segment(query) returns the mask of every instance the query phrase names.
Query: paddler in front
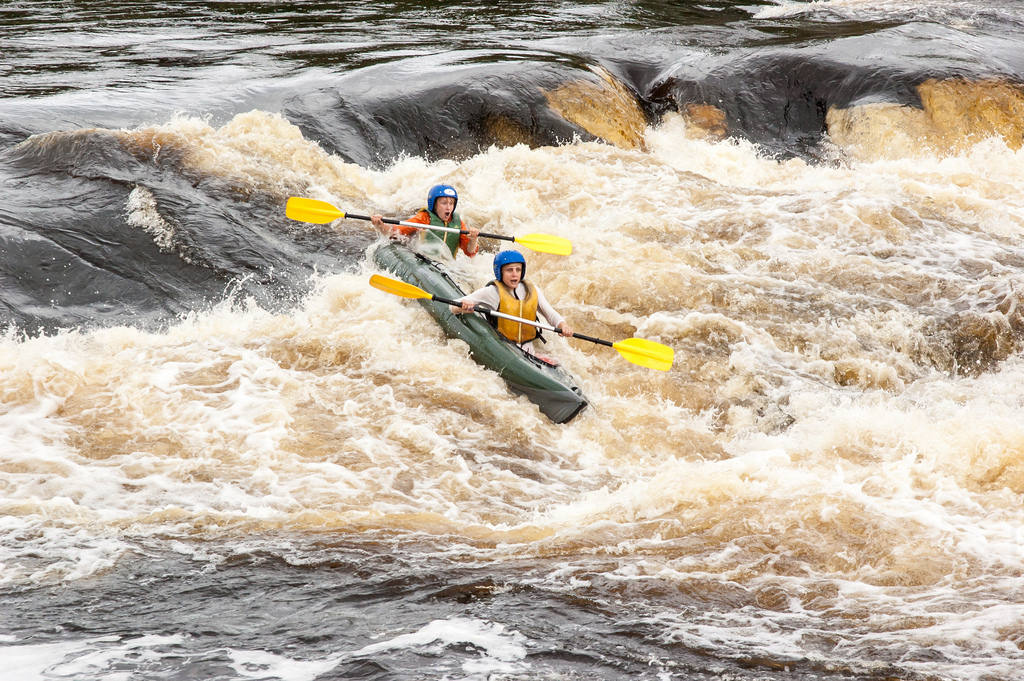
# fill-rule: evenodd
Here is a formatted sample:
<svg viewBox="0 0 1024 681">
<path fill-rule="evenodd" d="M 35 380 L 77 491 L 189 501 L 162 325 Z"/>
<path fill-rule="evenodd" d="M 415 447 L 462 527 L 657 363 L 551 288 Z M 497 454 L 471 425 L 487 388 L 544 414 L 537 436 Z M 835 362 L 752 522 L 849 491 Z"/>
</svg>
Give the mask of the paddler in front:
<svg viewBox="0 0 1024 681">
<path fill-rule="evenodd" d="M 573 330 L 564 319 L 550 304 L 539 287 L 525 281 L 526 263 L 524 256 L 516 250 L 503 250 L 496 254 L 493 263 L 494 280 L 477 290 L 459 299 L 461 306 L 451 306 L 452 313 L 459 314 L 473 312 L 476 305 L 482 303 L 499 312 L 529 320 L 538 320 L 538 312 L 564 337 L 572 337 Z M 539 328 L 499 317 L 487 316 L 495 324 L 498 331 L 504 338 L 518 345 L 526 352 L 552 364 L 558 364 L 554 360 L 536 353 L 532 342 L 538 338 L 544 343 Z"/>
<path fill-rule="evenodd" d="M 428 256 L 453 259 L 460 249 L 468 256 L 475 256 L 478 250 L 479 229 L 468 227 L 455 210 L 458 200 L 458 194 L 451 185 L 439 184 L 430 188 L 427 197 L 427 205 L 406 221 L 416 223 L 441 227 L 459 227 L 464 233 L 441 230 L 424 229 L 384 223 L 382 214 L 371 215 L 371 222 L 378 231 L 391 238 L 399 237 L 407 239 L 417 237 L 420 242 L 415 249 Z"/>
</svg>

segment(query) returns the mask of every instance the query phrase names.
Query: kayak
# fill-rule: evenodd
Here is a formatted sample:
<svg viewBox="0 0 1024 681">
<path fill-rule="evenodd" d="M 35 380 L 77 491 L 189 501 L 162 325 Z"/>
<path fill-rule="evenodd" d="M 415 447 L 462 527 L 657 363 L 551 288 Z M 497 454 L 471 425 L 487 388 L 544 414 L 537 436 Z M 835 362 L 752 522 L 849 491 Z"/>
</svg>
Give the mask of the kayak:
<svg viewBox="0 0 1024 681">
<path fill-rule="evenodd" d="M 470 348 L 471 357 L 479 364 L 498 373 L 506 382 L 511 391 L 524 395 L 539 407 L 540 411 L 555 423 L 566 423 L 586 407 L 588 402 L 570 374 L 560 368 L 523 351 L 515 344 L 504 339 L 490 323 L 478 314 L 455 315 L 449 310 L 449 305 L 421 299 L 421 303 L 439 324 L 447 336 L 463 340 Z M 439 297 L 458 299 L 466 294 L 442 265 L 426 258 L 397 242 L 388 242 L 376 247 L 372 257 L 376 265 L 408 283 L 413 284 Z"/>
</svg>

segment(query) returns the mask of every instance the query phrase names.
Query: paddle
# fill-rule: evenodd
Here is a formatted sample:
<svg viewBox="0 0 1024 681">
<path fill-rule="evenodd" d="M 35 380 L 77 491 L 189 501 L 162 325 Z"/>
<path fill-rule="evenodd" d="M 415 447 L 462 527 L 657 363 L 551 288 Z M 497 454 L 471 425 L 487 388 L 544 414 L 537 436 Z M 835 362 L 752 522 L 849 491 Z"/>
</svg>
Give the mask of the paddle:
<svg viewBox="0 0 1024 681">
<path fill-rule="evenodd" d="M 294 220 L 318 224 L 325 224 L 340 218 L 356 219 L 370 221 L 370 216 L 347 213 L 324 201 L 300 197 L 289 197 L 286 203 L 286 216 Z M 533 233 L 517 237 L 480 232 L 478 236 L 515 242 L 535 251 L 559 255 L 570 255 L 573 246 L 567 239 L 543 233 Z M 437 226 L 397 220 L 390 218 L 384 218 L 383 223 L 399 225 L 421 229 L 433 229 L 464 234 L 468 233 L 456 227 Z"/>
<path fill-rule="evenodd" d="M 612 342 L 576 333 L 571 336 L 616 349 L 622 357 L 635 364 L 656 370 L 667 371 L 671 368 L 674 358 L 674 349 L 665 345 L 641 338 L 631 338 L 620 341 Z M 370 285 L 383 291 L 407 298 L 432 300 L 456 306 L 462 304 L 457 301 L 434 295 L 412 284 L 375 274 L 370 277 Z M 495 311 L 484 305 L 476 305 L 474 311 L 508 319 L 558 333 L 558 329 L 548 325 Z"/>
</svg>

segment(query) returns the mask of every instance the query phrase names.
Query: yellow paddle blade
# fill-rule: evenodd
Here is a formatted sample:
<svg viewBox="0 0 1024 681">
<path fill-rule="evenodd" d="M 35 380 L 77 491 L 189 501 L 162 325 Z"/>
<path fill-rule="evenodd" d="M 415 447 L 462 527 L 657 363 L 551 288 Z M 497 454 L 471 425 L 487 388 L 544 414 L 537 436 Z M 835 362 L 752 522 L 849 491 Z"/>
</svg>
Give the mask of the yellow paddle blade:
<svg viewBox="0 0 1024 681">
<path fill-rule="evenodd" d="M 612 344 L 622 357 L 635 364 L 649 368 L 664 371 L 668 371 L 671 367 L 674 360 L 674 350 L 670 347 L 650 340 L 639 338 L 629 338 Z"/>
<path fill-rule="evenodd" d="M 572 246 L 570 241 L 564 238 L 552 235 L 541 233 L 533 233 L 520 236 L 514 237 L 515 242 L 535 251 L 565 256 L 570 255 L 572 251 Z"/>
<path fill-rule="evenodd" d="M 318 224 L 325 224 L 340 218 L 344 218 L 345 214 L 330 203 L 314 199 L 299 197 L 289 197 L 286 203 L 286 216 L 294 220 Z"/>
<path fill-rule="evenodd" d="M 375 274 L 370 277 L 370 285 L 378 289 L 401 297 L 417 299 L 422 298 L 429 299 L 433 299 L 433 295 L 420 288 L 408 283 Z"/>
</svg>

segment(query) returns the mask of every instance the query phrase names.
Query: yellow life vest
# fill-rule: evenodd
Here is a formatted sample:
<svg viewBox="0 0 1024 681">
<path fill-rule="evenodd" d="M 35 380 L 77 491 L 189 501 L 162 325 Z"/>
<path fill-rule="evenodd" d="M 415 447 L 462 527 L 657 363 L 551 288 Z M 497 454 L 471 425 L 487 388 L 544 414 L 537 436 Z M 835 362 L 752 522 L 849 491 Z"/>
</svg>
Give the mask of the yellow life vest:
<svg viewBox="0 0 1024 681">
<path fill-rule="evenodd" d="M 526 288 L 527 293 L 525 299 L 518 299 L 509 288 L 500 281 L 496 280 L 490 283 L 497 288 L 500 299 L 498 311 L 502 313 L 520 317 L 531 321 L 537 319 L 538 297 L 535 288 L 526 282 L 522 282 Z M 497 316 L 497 329 L 503 336 L 512 341 L 521 344 L 535 339 L 539 333 L 536 327 L 506 319 Z"/>
</svg>

